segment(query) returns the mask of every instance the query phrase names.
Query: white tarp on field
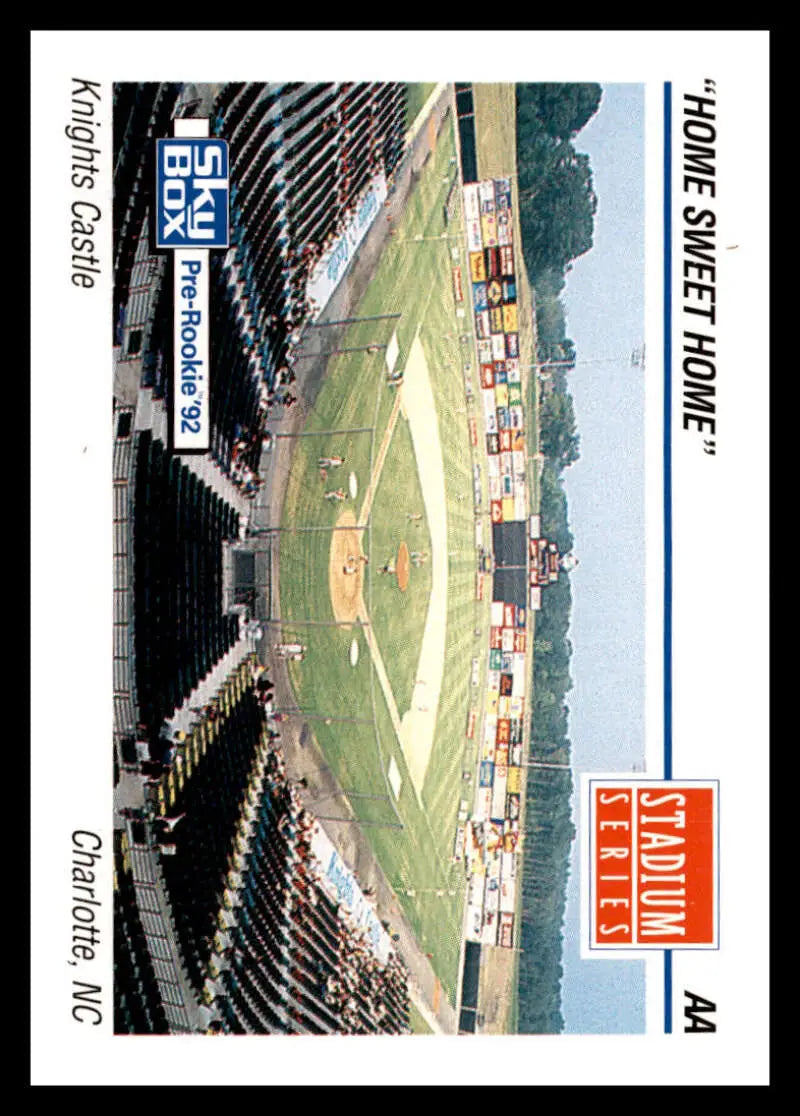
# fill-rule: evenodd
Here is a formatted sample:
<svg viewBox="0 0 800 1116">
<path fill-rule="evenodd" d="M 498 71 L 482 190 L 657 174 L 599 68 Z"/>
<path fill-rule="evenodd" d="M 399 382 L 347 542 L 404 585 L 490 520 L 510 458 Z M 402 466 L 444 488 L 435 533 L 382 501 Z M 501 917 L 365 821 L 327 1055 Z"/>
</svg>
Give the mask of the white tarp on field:
<svg viewBox="0 0 800 1116">
<path fill-rule="evenodd" d="M 388 773 L 388 779 L 395 797 L 398 800 L 400 792 L 402 784 L 402 778 L 393 754 L 390 758 Z"/>
<path fill-rule="evenodd" d="M 399 353 L 399 345 L 396 330 L 392 335 L 391 339 L 386 349 L 385 354 L 386 365 L 389 373 L 393 373 Z"/>
</svg>

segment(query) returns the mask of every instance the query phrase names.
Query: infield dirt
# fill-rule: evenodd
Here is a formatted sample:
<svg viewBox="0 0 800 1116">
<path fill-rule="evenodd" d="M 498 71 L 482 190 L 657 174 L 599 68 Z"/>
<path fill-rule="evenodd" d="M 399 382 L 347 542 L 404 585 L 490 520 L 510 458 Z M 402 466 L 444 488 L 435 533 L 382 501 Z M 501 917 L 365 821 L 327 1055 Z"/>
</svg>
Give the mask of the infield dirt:
<svg viewBox="0 0 800 1116">
<path fill-rule="evenodd" d="M 362 560 L 361 537 L 363 532 L 357 528 L 355 513 L 346 508 L 339 517 L 336 523 L 336 529 L 332 533 L 329 568 L 329 580 L 331 601 L 334 617 L 338 622 L 349 625 L 357 619 L 361 604 L 364 564 Z M 345 570 L 354 566 L 355 572 L 346 574 Z"/>
<path fill-rule="evenodd" d="M 410 563 L 410 555 L 406 542 L 402 541 L 399 548 L 396 563 L 396 573 L 398 585 L 401 591 L 405 592 L 408 586 L 409 581 Z"/>
</svg>

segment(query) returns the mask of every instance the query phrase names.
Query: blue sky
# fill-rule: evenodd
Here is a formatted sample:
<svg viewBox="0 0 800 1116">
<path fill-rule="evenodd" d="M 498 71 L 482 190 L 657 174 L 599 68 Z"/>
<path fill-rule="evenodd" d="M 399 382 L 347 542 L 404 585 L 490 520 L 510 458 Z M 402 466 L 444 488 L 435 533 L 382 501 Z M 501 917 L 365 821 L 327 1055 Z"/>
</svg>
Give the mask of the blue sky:
<svg viewBox="0 0 800 1116">
<path fill-rule="evenodd" d="M 563 294 L 569 335 L 576 344 L 579 364 L 569 376 L 580 438 L 581 458 L 563 473 L 571 527 L 580 564 L 571 576 L 573 603 L 569 637 L 573 646 L 571 669 L 574 687 L 567 696 L 573 765 L 576 780 L 575 823 L 580 830 L 578 784 L 581 771 L 630 771 L 633 764 L 642 762 L 644 747 L 644 385 L 641 371 L 631 367 L 631 351 L 644 340 L 644 87 L 640 85 L 605 85 L 599 111 L 574 140 L 576 150 L 590 154 L 597 204 L 593 249 L 574 262 Z M 575 842 L 567 896 L 561 1008 L 569 1033 L 644 1031 L 644 963 L 579 959 L 579 842 Z M 603 363 L 581 365 L 594 358 Z"/>
</svg>

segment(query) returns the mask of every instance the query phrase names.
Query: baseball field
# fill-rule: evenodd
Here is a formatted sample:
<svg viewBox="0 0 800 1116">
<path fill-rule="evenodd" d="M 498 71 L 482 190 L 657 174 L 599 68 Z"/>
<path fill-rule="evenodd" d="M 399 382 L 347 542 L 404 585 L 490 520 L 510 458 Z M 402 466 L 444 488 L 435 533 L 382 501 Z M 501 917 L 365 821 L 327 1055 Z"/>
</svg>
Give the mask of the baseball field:
<svg viewBox="0 0 800 1116">
<path fill-rule="evenodd" d="M 475 553 L 471 447 L 467 422 L 460 336 L 469 328 L 469 319 L 457 319 L 451 277 L 455 249 L 463 267 L 464 231 L 459 208 L 446 225 L 442 209 L 456 171 L 454 137 L 449 119 L 420 175 L 355 317 L 397 313 L 400 318 L 354 323 L 339 348 L 375 347 L 330 358 L 326 378 L 294 453 L 283 514 L 280 560 L 280 600 L 283 639 L 304 645 L 304 657 L 290 666 L 297 705 L 311 717 L 317 740 L 365 831 L 448 997 L 454 1002 L 460 950 L 464 884 L 463 868 L 451 861 L 460 802 L 472 796 L 463 780 L 472 659 L 479 652 L 475 632 L 485 606 L 475 600 Z M 395 383 L 386 361 L 396 334 Z"/>
<path fill-rule="evenodd" d="M 477 602 L 473 465 L 486 466 L 481 436 L 474 448 L 469 435 L 464 366 L 474 360 L 470 307 L 457 317 L 451 269 L 459 266 L 468 281 L 460 191 L 446 223 L 443 210 L 457 167 L 454 128 L 449 118 L 415 185 L 354 317 L 400 316 L 354 323 L 339 343 L 340 353 L 329 360 L 325 380 L 293 455 L 282 520 L 279 597 L 283 639 L 304 645 L 303 659 L 289 664 L 295 696 L 369 841 L 449 999 L 455 1003 L 463 921 L 464 873 L 451 859 L 459 809 L 474 793 L 462 776 L 476 769 L 477 742 L 465 739 L 467 716 L 473 710 L 481 723 L 489 600 Z M 516 166 L 513 85 L 475 87 L 479 166 L 483 177 L 513 173 Z M 498 1030 L 513 1029 L 517 952 L 493 950 L 494 1024 Z M 527 367 L 533 360 L 533 333 L 520 329 L 521 354 Z M 531 290 L 523 274 L 521 322 L 531 322 Z M 533 475 L 532 505 L 538 507 L 537 476 Z M 345 805 L 331 804 L 331 815 L 342 816 Z"/>
</svg>

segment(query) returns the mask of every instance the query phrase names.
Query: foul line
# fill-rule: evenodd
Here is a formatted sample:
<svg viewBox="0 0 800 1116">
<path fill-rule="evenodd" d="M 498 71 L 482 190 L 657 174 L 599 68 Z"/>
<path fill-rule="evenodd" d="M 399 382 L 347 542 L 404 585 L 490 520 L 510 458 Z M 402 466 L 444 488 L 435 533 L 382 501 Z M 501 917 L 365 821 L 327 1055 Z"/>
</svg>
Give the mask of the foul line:
<svg viewBox="0 0 800 1116">
<path fill-rule="evenodd" d="M 372 471 L 357 524 L 360 528 L 365 526 L 370 515 L 371 507 L 378 485 L 400 409 L 402 385 L 397 388 L 397 394 Z"/>
<path fill-rule="evenodd" d="M 362 625 L 362 633 L 368 646 L 398 742 L 401 738 L 402 723 L 393 692 L 379 648 L 373 632 L 365 602 L 362 594 L 359 599 L 357 617 Z M 365 527 L 369 518 L 372 503 L 377 489 L 401 406 L 402 385 L 398 385 L 395 401 L 373 467 L 371 475 L 357 523 L 357 528 Z"/>
</svg>

